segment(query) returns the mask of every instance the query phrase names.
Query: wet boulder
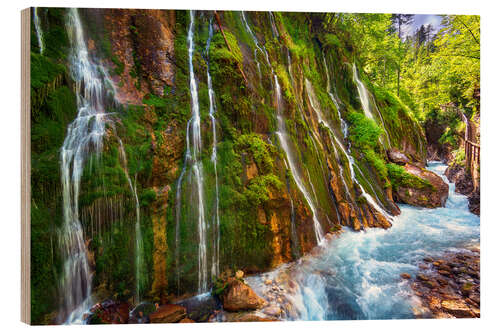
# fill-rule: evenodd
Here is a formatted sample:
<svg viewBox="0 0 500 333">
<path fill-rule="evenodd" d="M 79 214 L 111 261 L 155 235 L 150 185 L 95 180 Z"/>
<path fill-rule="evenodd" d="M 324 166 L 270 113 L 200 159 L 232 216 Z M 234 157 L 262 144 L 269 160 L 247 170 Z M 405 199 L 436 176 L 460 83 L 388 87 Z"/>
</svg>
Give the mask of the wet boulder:
<svg viewBox="0 0 500 333">
<path fill-rule="evenodd" d="M 249 310 L 255 310 L 261 308 L 266 304 L 265 300 L 260 297 L 246 284 L 242 281 L 238 279 L 231 279 L 228 284 L 224 291 L 222 295 L 222 300 L 223 308 L 228 311 L 233 311 L 233 312 Z"/>
<path fill-rule="evenodd" d="M 388 153 L 388 156 L 390 160 L 394 163 L 401 165 L 405 165 L 405 164 L 410 162 L 409 158 L 403 153 L 398 150 L 394 148 L 391 148 Z"/>
<path fill-rule="evenodd" d="M 197 322 L 203 322 L 207 321 L 210 316 L 213 312 L 217 310 L 221 307 L 217 299 L 209 293 L 200 295 L 185 299 L 176 303 L 184 307 L 185 307 L 188 314 L 189 319 L 193 320 Z"/>
<path fill-rule="evenodd" d="M 150 323 L 175 323 L 180 321 L 185 318 L 187 314 L 186 312 L 186 308 L 182 306 L 174 304 L 167 304 L 161 306 L 154 312 L 149 315 Z"/>
<path fill-rule="evenodd" d="M 125 302 L 119 302 L 111 300 L 105 300 L 104 302 L 98 303 L 92 307 L 90 311 L 91 313 L 86 320 L 88 324 L 124 324 L 128 323 L 129 317 L 129 304 Z"/>
<path fill-rule="evenodd" d="M 396 201 L 416 206 L 431 208 L 444 207 L 448 196 L 449 187 L 440 176 L 428 170 L 409 164 L 405 164 L 402 172 L 393 177 L 397 180 L 396 184 L 393 184 L 394 189 L 393 196 Z"/>
</svg>

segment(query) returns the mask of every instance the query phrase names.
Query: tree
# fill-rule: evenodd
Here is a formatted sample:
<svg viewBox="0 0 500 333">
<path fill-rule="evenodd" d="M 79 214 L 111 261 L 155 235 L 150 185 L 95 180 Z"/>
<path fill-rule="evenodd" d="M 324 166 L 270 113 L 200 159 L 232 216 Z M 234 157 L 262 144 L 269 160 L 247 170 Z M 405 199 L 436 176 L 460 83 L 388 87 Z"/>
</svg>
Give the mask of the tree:
<svg viewBox="0 0 500 333">
<path fill-rule="evenodd" d="M 404 54 L 401 49 L 402 39 L 402 33 L 403 33 L 402 29 L 406 28 L 412 24 L 414 20 L 414 14 L 392 14 L 391 19 L 392 23 L 396 30 L 399 39 L 398 50 L 398 57 L 397 80 L 397 95 L 399 96 L 400 87 L 401 69 L 401 61 Z"/>
</svg>

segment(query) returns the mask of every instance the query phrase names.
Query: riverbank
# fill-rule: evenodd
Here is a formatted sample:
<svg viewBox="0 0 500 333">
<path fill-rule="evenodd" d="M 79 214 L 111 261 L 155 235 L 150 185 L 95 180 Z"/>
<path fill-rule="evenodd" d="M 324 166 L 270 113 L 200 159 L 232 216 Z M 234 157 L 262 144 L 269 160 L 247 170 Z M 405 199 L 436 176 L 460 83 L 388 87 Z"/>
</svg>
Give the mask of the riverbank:
<svg viewBox="0 0 500 333">
<path fill-rule="evenodd" d="M 480 318 L 480 251 L 478 246 L 474 246 L 469 249 L 463 249 L 456 252 L 448 252 L 441 256 L 426 257 L 419 266 L 419 273 L 415 275 L 412 279 L 409 274 L 401 274 L 402 279 L 410 278 L 412 282 L 411 287 L 422 302 L 422 306 L 414 310 L 417 318 Z"/>
</svg>

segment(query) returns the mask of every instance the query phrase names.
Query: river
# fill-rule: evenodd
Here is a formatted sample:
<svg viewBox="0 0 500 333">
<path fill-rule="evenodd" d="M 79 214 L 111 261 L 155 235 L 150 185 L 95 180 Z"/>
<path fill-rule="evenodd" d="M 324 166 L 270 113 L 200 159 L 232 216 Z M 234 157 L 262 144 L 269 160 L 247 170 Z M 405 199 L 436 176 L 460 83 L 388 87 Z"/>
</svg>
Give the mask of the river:
<svg viewBox="0 0 500 333">
<path fill-rule="evenodd" d="M 467 198 L 455 192 L 455 185 L 449 182 L 444 175 L 447 165 L 434 161 L 428 163 L 428 169 L 440 175 L 449 186 L 449 196 L 445 207 L 431 209 L 400 205 L 401 214 L 394 219 L 392 228 L 387 230 L 375 228 L 360 232 L 355 232 L 345 228 L 340 236 L 328 242 L 314 255 L 308 255 L 293 263 L 284 265 L 271 272 L 246 278 L 247 282 L 260 296 L 270 298 L 270 303 L 288 303 L 286 314 L 282 319 L 293 320 L 331 320 L 415 318 L 413 309 L 419 306 L 419 299 L 415 296 L 408 280 L 401 279 L 400 273 L 417 274 L 419 264 L 425 257 L 439 255 L 447 251 L 459 251 L 468 246 L 479 244 L 480 232 L 480 222 L 479 217 L 469 212 Z"/>
</svg>

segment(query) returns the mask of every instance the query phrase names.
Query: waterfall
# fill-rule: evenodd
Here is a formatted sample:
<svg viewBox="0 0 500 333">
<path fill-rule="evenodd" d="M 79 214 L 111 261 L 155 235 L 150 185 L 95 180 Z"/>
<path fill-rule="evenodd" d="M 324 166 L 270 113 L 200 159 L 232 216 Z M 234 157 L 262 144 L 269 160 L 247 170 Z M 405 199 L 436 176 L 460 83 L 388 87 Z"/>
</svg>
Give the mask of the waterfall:
<svg viewBox="0 0 500 333">
<path fill-rule="evenodd" d="M 323 239 L 323 231 L 317 216 L 317 209 L 308 191 L 304 185 L 291 150 L 288 137 L 285 120 L 282 111 L 282 103 L 281 88 L 279 84 L 278 79 L 270 62 L 268 53 L 265 46 L 261 46 L 252 30 L 248 24 L 244 10 L 241 13 L 242 20 L 248 33 L 250 34 L 254 42 L 255 46 L 264 56 L 273 76 L 274 80 L 271 82 L 275 89 L 277 109 L 277 118 L 278 128 L 277 135 L 281 146 L 285 152 L 286 156 L 287 166 L 290 170 L 293 178 L 296 184 L 310 208 L 313 215 L 313 224 L 317 243 L 320 244 Z M 292 216 L 294 216 L 294 212 L 292 212 Z"/>
<path fill-rule="evenodd" d="M 219 197 L 219 189 L 217 167 L 217 136 L 215 115 L 216 111 L 215 94 L 212 85 L 212 79 L 210 73 L 210 65 L 209 56 L 210 44 L 213 34 L 213 28 L 211 20 L 209 23 L 209 34 L 206 45 L 207 69 L 207 81 L 209 100 L 209 116 L 211 120 L 213 141 L 211 159 L 214 167 L 215 177 L 215 192 L 216 196 L 215 203 L 215 211 L 214 215 L 213 232 L 212 269 L 211 275 L 215 277 L 219 275 L 219 259 L 220 237 Z"/>
<path fill-rule="evenodd" d="M 327 91 L 330 98 L 334 104 L 336 108 L 338 117 L 340 122 L 343 138 L 346 139 L 348 135 L 348 126 L 344 119 L 343 118 L 340 111 L 340 104 L 337 95 L 332 92 L 332 87 L 328 68 L 324 54 L 323 55 L 323 61 L 325 69 L 325 71 L 327 79 Z"/>
<path fill-rule="evenodd" d="M 137 193 L 136 185 L 133 185 L 129 174 L 127 164 L 128 164 L 124 147 L 122 140 L 118 137 L 119 145 L 119 150 L 122 160 L 125 175 L 129 186 L 134 198 L 135 202 L 136 215 L 135 232 L 136 239 L 135 240 L 135 254 L 136 294 L 136 298 L 135 303 L 139 304 L 141 300 L 141 292 L 144 285 L 143 282 L 142 271 L 143 273 L 143 264 L 144 250 L 143 243 L 142 234 L 140 226 L 140 206 Z"/>
<path fill-rule="evenodd" d="M 463 120 L 466 126 L 465 129 L 465 135 L 464 133 L 465 140 L 470 140 L 469 135 L 469 123 L 468 119 L 463 112 L 459 110 L 461 117 Z"/>
<path fill-rule="evenodd" d="M 353 65 L 353 77 L 356 84 L 357 89 L 365 116 L 373 120 L 374 120 L 374 118 L 370 108 L 370 105 L 368 92 L 362 81 L 359 78 L 355 62 Z"/>
<path fill-rule="evenodd" d="M 195 47 L 194 40 L 195 18 L 194 11 L 190 10 L 190 21 L 187 38 L 188 48 L 189 76 L 189 83 L 191 99 L 191 117 L 187 124 L 186 133 L 186 143 L 187 147 L 184 165 L 182 172 L 177 183 L 176 204 L 176 257 L 178 281 L 180 277 L 179 268 L 180 223 L 181 213 L 181 200 L 182 182 L 186 172 L 189 170 L 192 174 L 194 178 L 194 189 L 197 201 L 196 211 L 197 215 L 198 247 L 198 293 L 202 293 L 208 291 L 208 269 L 207 246 L 207 228 L 205 214 L 203 187 L 203 167 L 201 158 L 202 142 L 201 137 L 200 118 L 197 83 L 194 71 L 193 60 L 193 55 Z"/>
<path fill-rule="evenodd" d="M 102 78 L 97 66 L 92 63 L 89 57 L 84 38 L 83 30 L 77 9 L 73 8 L 69 10 L 67 21 L 67 29 L 71 47 L 71 52 L 69 57 L 71 74 L 76 84 L 77 103 L 78 113 L 76 119 L 68 126 L 66 136 L 60 153 L 61 165 L 61 179 L 63 191 L 63 213 L 64 221 L 60 232 L 63 260 L 63 277 L 61 283 L 61 293 L 63 300 L 63 308 L 60 314 L 70 323 L 80 319 L 82 315 L 91 305 L 91 293 L 92 275 L 90 271 L 82 225 L 80 221 L 78 201 L 80 190 L 80 183 L 85 163 L 92 152 L 99 154 L 102 149 L 102 140 L 105 133 L 105 124 L 107 120 L 103 103 L 106 92 L 102 84 Z"/>
<path fill-rule="evenodd" d="M 298 170 L 296 162 L 293 156 L 289 142 L 285 121 L 282 110 L 282 101 L 281 90 L 276 73 L 274 75 L 274 84 L 276 97 L 277 111 L 277 119 L 278 129 L 277 134 L 280 143 L 285 153 L 292 176 L 297 186 L 304 197 L 311 210 L 312 213 L 314 229 L 317 243 L 320 244 L 323 239 L 323 231 L 317 216 L 317 210 L 309 193 L 303 183 Z"/>
<path fill-rule="evenodd" d="M 361 80 L 360 80 L 356 66 L 355 62 L 353 65 L 353 76 L 358 92 L 361 102 L 362 106 L 365 116 L 371 119 L 376 121 L 371 111 L 370 94 Z M 386 140 L 390 148 L 391 147 L 390 138 L 386 129 L 385 125 L 384 120 L 374 100 L 373 104 L 380 118 L 381 124 L 385 134 Z M 378 139 L 380 143 L 385 146 L 382 142 L 381 138 Z"/>
<path fill-rule="evenodd" d="M 273 13 L 270 11 L 268 12 L 271 26 L 272 30 L 273 38 L 279 38 L 279 33 L 276 27 L 276 26 Z"/>
<path fill-rule="evenodd" d="M 315 112 L 319 122 L 324 124 L 330 132 L 330 138 L 333 138 L 344 155 L 348 161 L 352 180 L 358 185 L 361 190 L 363 197 L 367 200 L 369 204 L 387 219 L 390 221 L 393 219 L 375 200 L 364 188 L 357 178 L 355 173 L 354 166 L 356 167 L 365 180 L 366 180 L 360 168 L 356 164 L 354 159 L 351 154 L 347 151 L 345 149 L 333 130 L 329 123 L 324 116 L 320 108 L 317 100 L 312 86 L 310 82 L 306 78 L 306 91 L 309 98 L 310 103 L 312 107 Z M 344 182 L 344 186 L 347 186 L 343 177 L 343 172 L 341 172 L 341 177 Z M 332 141 L 332 144 L 335 148 L 335 145 Z M 374 189 L 371 190 L 375 193 Z M 342 169 L 340 165 L 338 166 Z M 368 185 L 370 183 L 367 181 Z"/>
<path fill-rule="evenodd" d="M 105 109 L 108 104 L 115 103 L 115 88 L 106 69 L 101 65 L 96 64 L 91 60 L 86 46 L 82 24 L 77 9 L 71 8 L 68 12 L 66 25 L 71 48 L 69 58 L 71 75 L 76 85 L 77 107 L 78 111 L 77 116 L 68 126 L 66 136 L 60 153 L 61 167 L 61 179 L 63 191 L 63 225 L 60 231 L 60 238 L 63 257 L 63 276 L 61 282 L 62 307 L 59 320 L 68 323 L 82 323 L 83 315 L 92 306 L 92 275 L 88 261 L 87 246 L 81 221 L 78 202 L 80 191 L 80 184 L 86 161 L 93 159 L 92 154 L 96 154 L 98 160 L 103 147 L 103 139 L 106 134 L 106 125 L 110 125 L 111 130 L 114 131 L 114 124 Z M 122 141 L 118 136 L 119 151 L 129 187 L 135 201 L 136 213 L 136 251 L 135 255 L 136 267 L 137 298 L 140 299 L 140 289 L 142 285 L 141 271 L 143 256 L 142 238 L 140 228 L 140 210 L 136 187 L 132 183 L 127 167 L 127 159 Z M 104 202 L 108 206 L 115 205 L 114 200 Z"/>
<path fill-rule="evenodd" d="M 38 8 L 34 6 L 33 11 L 33 18 L 35 29 L 35 30 L 37 37 L 40 54 L 43 54 L 44 47 L 43 38 L 43 30 L 42 30 L 39 17 L 37 13 Z"/>
</svg>

